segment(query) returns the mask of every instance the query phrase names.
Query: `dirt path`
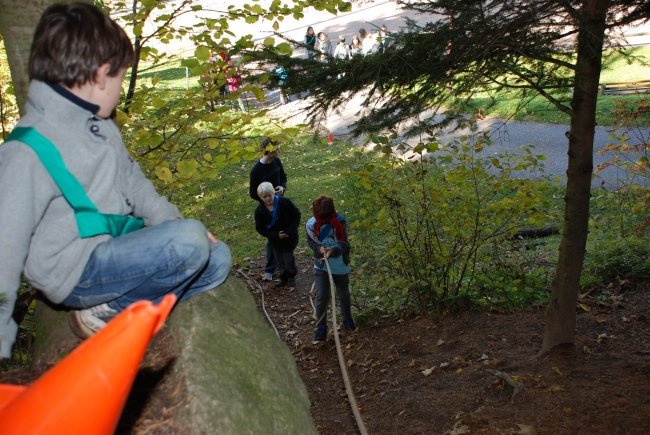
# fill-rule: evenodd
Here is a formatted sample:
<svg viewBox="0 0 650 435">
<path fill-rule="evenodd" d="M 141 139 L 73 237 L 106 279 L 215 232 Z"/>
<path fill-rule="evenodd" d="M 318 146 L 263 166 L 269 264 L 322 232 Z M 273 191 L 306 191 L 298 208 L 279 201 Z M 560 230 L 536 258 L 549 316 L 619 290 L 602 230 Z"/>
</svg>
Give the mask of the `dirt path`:
<svg viewBox="0 0 650 435">
<path fill-rule="evenodd" d="M 429 318 L 408 318 L 382 317 L 343 337 L 342 342 L 349 372 L 365 424 L 370 434 L 460 434 L 471 433 L 494 434 L 646 434 L 650 423 L 650 293 L 647 283 L 634 287 L 627 283 L 614 283 L 610 289 L 596 289 L 580 301 L 584 308 L 578 308 L 577 345 L 540 359 L 533 358 L 541 345 L 543 329 L 543 309 L 507 313 L 496 310 L 467 312 L 436 322 Z M 265 292 L 266 308 L 284 340 L 294 354 L 297 366 L 310 395 L 313 417 L 321 434 L 358 434 L 346 396 L 332 336 L 324 343 L 313 345 L 313 322 L 309 297 L 312 280 L 311 261 L 306 253 L 298 254 L 299 271 L 297 291 L 274 288 L 272 283 L 259 282 Z M 505 372 L 514 380 L 523 384 L 522 390 L 512 399 L 513 388 L 493 375 L 495 371 Z M 258 257 L 249 275 L 260 279 L 264 260 Z M 256 283 L 251 289 L 257 301 L 262 304 Z M 602 290 L 608 291 L 597 300 Z M 431 370 L 427 377 L 422 373 Z"/>
</svg>

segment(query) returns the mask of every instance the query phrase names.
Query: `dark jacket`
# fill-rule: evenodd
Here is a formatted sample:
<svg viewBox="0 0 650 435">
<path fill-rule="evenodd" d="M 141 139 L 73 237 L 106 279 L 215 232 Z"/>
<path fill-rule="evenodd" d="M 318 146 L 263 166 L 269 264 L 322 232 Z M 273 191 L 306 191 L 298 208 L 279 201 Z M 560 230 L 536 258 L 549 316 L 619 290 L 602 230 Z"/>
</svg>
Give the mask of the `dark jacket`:
<svg viewBox="0 0 650 435">
<path fill-rule="evenodd" d="M 261 163 L 259 160 L 252 169 L 250 173 L 249 194 L 251 198 L 260 202 L 262 202 L 257 193 L 258 186 L 263 182 L 270 182 L 274 188 L 281 185 L 286 191 L 287 181 L 287 177 L 282 164 L 279 158 L 276 158 L 268 164 Z"/>
<path fill-rule="evenodd" d="M 275 224 L 269 228 L 267 227 L 272 221 L 273 212 L 269 211 L 264 203 L 260 203 L 255 211 L 255 220 L 256 230 L 259 234 L 268 239 L 273 249 L 282 252 L 290 252 L 294 250 L 299 241 L 298 229 L 301 219 L 301 212 L 288 198 L 276 196 L 278 200 L 277 209 L 277 216 Z M 284 231 L 290 238 L 279 239 L 279 231 Z"/>
</svg>

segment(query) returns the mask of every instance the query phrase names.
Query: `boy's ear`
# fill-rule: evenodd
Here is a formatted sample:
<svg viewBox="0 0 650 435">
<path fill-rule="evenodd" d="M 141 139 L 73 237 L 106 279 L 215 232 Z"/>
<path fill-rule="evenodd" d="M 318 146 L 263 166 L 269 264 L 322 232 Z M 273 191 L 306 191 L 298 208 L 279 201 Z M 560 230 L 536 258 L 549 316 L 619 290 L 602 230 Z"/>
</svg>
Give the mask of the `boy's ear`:
<svg viewBox="0 0 650 435">
<path fill-rule="evenodd" d="M 105 63 L 101 65 L 100 65 L 95 75 L 95 84 L 97 84 L 101 90 L 105 89 L 106 83 L 106 78 L 110 69 L 110 65 L 109 63 Z"/>
</svg>

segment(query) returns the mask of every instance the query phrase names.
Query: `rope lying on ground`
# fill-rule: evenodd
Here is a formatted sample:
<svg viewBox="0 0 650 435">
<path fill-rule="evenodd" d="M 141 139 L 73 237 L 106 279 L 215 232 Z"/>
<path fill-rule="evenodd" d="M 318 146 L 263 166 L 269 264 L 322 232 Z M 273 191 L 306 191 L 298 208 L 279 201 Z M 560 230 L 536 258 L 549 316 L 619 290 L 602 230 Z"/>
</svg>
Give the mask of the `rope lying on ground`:
<svg viewBox="0 0 650 435">
<path fill-rule="evenodd" d="M 334 334 L 338 357 L 339 363 L 346 389 L 346 392 L 357 424 L 361 435 L 367 435 L 367 431 L 361 417 L 354 393 L 352 389 L 347 370 L 341 347 L 337 327 L 335 297 L 335 287 L 329 263 L 326 256 L 323 256 L 329 276 L 332 308 L 332 318 Z"/>
<path fill-rule="evenodd" d="M 249 283 L 253 283 L 257 286 L 261 293 L 262 303 L 262 308 L 269 322 L 275 331 L 275 332 L 279 339 L 281 339 L 279 332 L 275 325 L 271 319 L 265 307 L 265 299 L 263 290 L 259 283 L 255 280 L 249 277 L 242 269 L 237 269 L 237 273 L 244 277 Z"/>
<path fill-rule="evenodd" d="M 354 393 L 352 389 L 343 355 L 337 328 L 336 311 L 336 302 L 334 290 L 335 286 L 329 264 L 326 257 L 324 257 L 328 272 L 330 284 L 332 311 L 332 318 L 334 334 L 337 351 L 338 359 L 344 382 L 346 388 L 346 392 L 358 427 L 361 435 L 369 435 L 361 417 Z M 238 268 L 237 273 L 244 277 L 249 282 L 254 282 L 260 291 L 262 299 L 262 308 L 269 322 L 274 329 L 279 339 L 281 339 L 280 335 L 276 327 L 265 308 L 265 304 L 264 293 L 262 288 L 257 281 L 251 278 L 242 270 Z M 321 318 L 327 315 L 326 309 Z M 315 308 L 312 301 L 312 306 L 314 309 L 314 318 L 315 316 Z M 312 286 L 312 292 L 314 287 L 315 283 Z"/>
</svg>

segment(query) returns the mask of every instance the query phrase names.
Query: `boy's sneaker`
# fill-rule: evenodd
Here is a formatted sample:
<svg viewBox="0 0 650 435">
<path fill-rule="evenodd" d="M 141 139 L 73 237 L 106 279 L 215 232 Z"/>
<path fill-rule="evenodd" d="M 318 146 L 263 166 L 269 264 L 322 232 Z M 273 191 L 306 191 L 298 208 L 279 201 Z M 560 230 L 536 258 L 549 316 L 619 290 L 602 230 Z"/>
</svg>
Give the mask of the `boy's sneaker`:
<svg viewBox="0 0 650 435">
<path fill-rule="evenodd" d="M 327 333 L 327 328 L 324 326 L 318 326 L 316 330 L 313 343 L 315 344 L 317 343 L 324 342 L 326 341 Z"/>
<path fill-rule="evenodd" d="M 296 282 L 295 277 L 292 277 L 288 279 L 288 284 L 291 291 L 295 290 L 296 284 Z"/>
<path fill-rule="evenodd" d="M 265 272 L 262 278 L 263 281 L 272 281 L 273 279 L 273 274 L 268 272 Z"/>
<path fill-rule="evenodd" d="M 85 309 L 72 311 L 70 317 L 70 322 L 71 328 L 74 334 L 81 338 L 88 338 L 103 328 L 106 324 L 109 321 L 119 313 L 117 311 L 109 307 L 107 303 L 105 303 Z"/>
<path fill-rule="evenodd" d="M 352 332 L 356 330 L 357 328 L 355 323 L 352 318 L 347 318 L 343 323 L 345 329 Z"/>
</svg>

